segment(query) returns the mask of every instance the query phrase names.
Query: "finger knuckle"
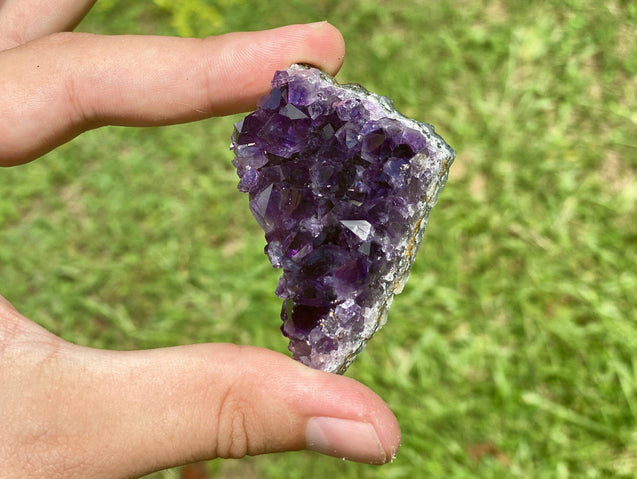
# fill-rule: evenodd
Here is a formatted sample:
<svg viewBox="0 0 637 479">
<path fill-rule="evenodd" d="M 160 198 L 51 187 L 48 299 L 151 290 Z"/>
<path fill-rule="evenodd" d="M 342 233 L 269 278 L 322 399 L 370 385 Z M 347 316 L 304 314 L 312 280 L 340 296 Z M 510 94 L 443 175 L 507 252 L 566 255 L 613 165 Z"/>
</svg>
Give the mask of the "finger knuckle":
<svg viewBox="0 0 637 479">
<path fill-rule="evenodd" d="M 251 413 L 251 407 L 243 394 L 242 388 L 235 383 L 228 388 L 222 398 L 218 414 L 217 452 L 217 456 L 223 458 L 240 458 L 245 456 L 251 452 L 248 426 Z"/>
</svg>

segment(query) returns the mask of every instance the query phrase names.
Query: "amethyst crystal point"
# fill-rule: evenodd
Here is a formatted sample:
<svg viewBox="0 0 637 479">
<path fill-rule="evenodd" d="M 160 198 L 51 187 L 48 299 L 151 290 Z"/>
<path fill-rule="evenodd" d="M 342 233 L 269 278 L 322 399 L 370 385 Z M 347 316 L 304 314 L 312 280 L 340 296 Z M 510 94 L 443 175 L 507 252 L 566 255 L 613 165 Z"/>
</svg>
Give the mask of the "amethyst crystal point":
<svg viewBox="0 0 637 479">
<path fill-rule="evenodd" d="M 274 75 L 271 92 L 259 101 L 258 109 L 236 124 L 231 147 L 235 154 L 234 164 L 240 177 L 239 190 L 249 193 L 251 211 L 266 234 L 266 252 L 273 266 L 284 270 L 275 293 L 282 299 L 282 333 L 291 340 L 289 348 L 294 358 L 311 367 L 342 374 L 371 337 L 384 323 L 394 295 L 400 292 L 407 278 L 427 222 L 428 215 L 445 183 L 454 152 L 434 131 L 432 126 L 405 118 L 395 110 L 388 99 L 369 92 L 357 85 L 341 85 L 317 69 L 295 65 Z"/>
</svg>

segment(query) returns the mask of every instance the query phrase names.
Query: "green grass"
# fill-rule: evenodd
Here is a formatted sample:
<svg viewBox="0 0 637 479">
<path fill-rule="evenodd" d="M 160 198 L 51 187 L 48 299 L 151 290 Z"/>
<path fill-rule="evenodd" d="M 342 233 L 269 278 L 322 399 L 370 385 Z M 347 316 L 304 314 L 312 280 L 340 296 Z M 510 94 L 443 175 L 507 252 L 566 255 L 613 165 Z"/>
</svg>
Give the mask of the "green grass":
<svg viewBox="0 0 637 479">
<path fill-rule="evenodd" d="M 392 98 L 403 113 L 428 122 L 459 152 L 447 186 L 431 216 L 429 229 L 405 292 L 396 299 L 387 324 L 347 372 L 385 397 L 402 424 L 403 444 L 396 461 L 381 468 L 348 463 L 303 452 L 210 463 L 217 477 L 299 478 L 316 477 L 363 478 L 578 478 L 637 477 L 637 42 L 637 5 L 626 1 L 382 1 L 290 0 L 278 3 L 236 0 L 216 3 L 222 22 L 185 25 L 198 35 L 255 29 L 326 18 L 343 30 L 349 53 L 339 79 L 358 82 Z M 88 133 L 37 162 L 0 172 L 0 291 L 30 317 L 65 338 L 81 344 L 120 349 L 141 348 L 209 341 L 230 341 L 286 351 L 286 343 L 278 332 L 280 303 L 273 293 L 278 276 L 262 253 L 264 239 L 238 190 L 228 147 L 233 117 L 157 129 L 106 128 Z M 108 33 L 176 33 L 185 26 L 175 7 L 162 10 L 148 2 L 110 0 L 90 14 L 80 29 Z M 171 471 L 152 475 L 157 478 L 178 477 Z"/>
</svg>

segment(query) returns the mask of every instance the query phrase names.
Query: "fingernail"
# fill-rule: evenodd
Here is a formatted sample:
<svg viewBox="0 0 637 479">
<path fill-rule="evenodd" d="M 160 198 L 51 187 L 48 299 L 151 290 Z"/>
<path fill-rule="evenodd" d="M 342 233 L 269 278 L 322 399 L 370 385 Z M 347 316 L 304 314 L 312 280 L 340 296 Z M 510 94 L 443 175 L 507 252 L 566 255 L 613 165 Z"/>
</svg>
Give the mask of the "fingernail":
<svg viewBox="0 0 637 479">
<path fill-rule="evenodd" d="M 308 24 L 308 26 L 315 29 L 319 29 L 323 27 L 323 26 L 329 22 L 326 21 L 319 21 L 321 22 L 317 22 Z"/>
<path fill-rule="evenodd" d="M 306 428 L 306 447 L 313 451 L 332 456 L 354 461 L 373 464 L 383 464 L 388 460 L 384 449 L 374 428 L 371 424 L 351 420 L 327 417 L 313 417 L 308 422 Z"/>
</svg>

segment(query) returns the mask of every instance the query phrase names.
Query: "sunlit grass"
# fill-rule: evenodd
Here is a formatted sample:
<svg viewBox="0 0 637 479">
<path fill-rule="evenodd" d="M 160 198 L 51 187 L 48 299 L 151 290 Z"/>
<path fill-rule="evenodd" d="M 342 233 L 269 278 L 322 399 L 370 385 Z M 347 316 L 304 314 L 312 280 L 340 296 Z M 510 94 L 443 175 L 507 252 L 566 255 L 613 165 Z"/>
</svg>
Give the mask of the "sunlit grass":
<svg viewBox="0 0 637 479">
<path fill-rule="evenodd" d="M 377 478 L 417 477 L 498 478 L 634 477 L 637 473 L 637 233 L 635 218 L 637 195 L 637 10 L 630 2 L 366 1 L 293 1 L 279 3 L 243 1 L 224 11 L 224 24 L 202 34 L 254 29 L 327 18 L 345 33 L 349 54 L 339 78 L 360 83 L 392 98 L 405 114 L 430 122 L 459 153 L 447 186 L 431 216 L 429 229 L 405 292 L 395 300 L 388 323 L 347 372 L 385 397 L 401 423 L 404 443 L 395 462 L 380 468 L 346 463 L 306 452 L 210 463 L 219 477 L 306 478 L 310 477 Z M 280 303 L 273 293 L 277 278 L 262 252 L 264 239 L 238 190 L 228 145 L 233 117 L 168 128 L 133 130 L 109 128 L 91 132 L 33 164 L 0 172 L 0 291 L 30 317 L 69 340 L 96 347 L 143 348 L 208 341 L 229 341 L 287 350 L 278 328 Z M 171 33 L 171 13 L 146 2 L 113 2 L 89 16 L 82 29 L 115 33 Z"/>
</svg>

